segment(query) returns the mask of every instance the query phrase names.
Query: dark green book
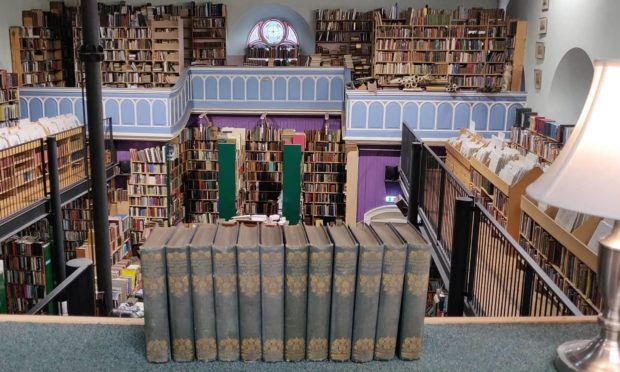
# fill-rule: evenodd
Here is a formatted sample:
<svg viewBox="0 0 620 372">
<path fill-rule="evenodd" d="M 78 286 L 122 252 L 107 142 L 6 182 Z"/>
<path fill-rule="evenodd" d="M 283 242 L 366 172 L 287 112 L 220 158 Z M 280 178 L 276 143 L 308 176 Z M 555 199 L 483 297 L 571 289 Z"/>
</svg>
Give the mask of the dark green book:
<svg viewBox="0 0 620 372">
<path fill-rule="evenodd" d="M 192 300 L 190 282 L 190 278 L 191 272 L 190 267 L 189 246 L 195 232 L 195 228 L 183 225 L 179 225 L 175 229 L 174 233 L 166 245 L 166 253 L 169 309 L 172 346 L 172 356 L 174 361 L 179 362 L 186 362 L 194 360 L 194 340 L 193 317 Z"/>
<path fill-rule="evenodd" d="M 197 229 L 190 247 L 191 274 L 192 280 L 192 293 L 193 311 L 196 357 L 199 360 L 211 361 L 217 359 L 216 325 L 215 318 L 215 307 L 213 289 L 213 278 L 212 247 L 218 225 L 206 224 L 201 224 Z"/>
<path fill-rule="evenodd" d="M 292 226 L 288 225 L 283 227 L 286 244 L 285 251 L 286 258 L 285 271 L 286 269 L 285 284 L 286 289 L 285 296 L 285 359 L 288 361 L 300 361 L 305 358 L 306 334 L 307 299 L 308 293 L 307 289 L 308 283 L 308 243 L 303 226 L 299 225 Z"/>
<path fill-rule="evenodd" d="M 170 336 L 168 314 L 168 302 L 166 278 L 166 263 L 165 246 L 175 229 L 159 227 L 153 230 L 140 249 L 143 286 L 144 306 L 146 353 L 147 361 L 155 363 L 164 363 L 169 361 L 170 355 Z"/>
<path fill-rule="evenodd" d="M 406 255 L 406 245 L 387 223 L 373 223 L 372 227 L 375 232 L 384 245 L 384 254 L 378 317 L 375 350 L 375 359 L 382 360 L 390 360 L 395 357 L 400 315 Z"/>
<path fill-rule="evenodd" d="M 259 226 L 255 223 L 242 223 L 240 226 L 239 235 L 237 243 L 237 253 L 239 300 L 239 327 L 241 347 L 241 359 L 245 361 L 258 361 L 262 359 L 261 338 L 261 292 L 260 269 L 259 236 Z"/>
<path fill-rule="evenodd" d="M 358 254 L 358 246 L 351 234 L 348 228 L 344 225 L 330 226 L 328 230 L 335 247 L 334 260 L 334 273 L 332 295 L 331 318 L 330 347 L 330 359 L 334 361 L 346 361 L 350 359 L 351 355 L 351 344 L 353 327 L 354 305 L 356 283 L 356 274 Z"/>
<path fill-rule="evenodd" d="M 239 361 L 239 308 L 237 292 L 237 278 L 236 247 L 239 228 L 237 222 L 221 222 L 218 227 L 213 247 L 213 273 L 215 289 L 215 305 L 218 359 L 222 361 Z"/>
<path fill-rule="evenodd" d="M 407 244 L 407 253 L 405 279 L 400 321 L 398 349 L 400 360 L 412 360 L 419 359 L 421 354 L 424 320 L 427 297 L 428 284 L 431 256 L 431 246 L 412 225 L 404 223 L 396 224 L 391 224 L 394 229 Z"/>
<path fill-rule="evenodd" d="M 268 362 L 272 362 L 283 361 L 284 357 L 284 251 L 282 232 L 280 226 L 272 224 L 261 224 L 261 241 L 260 245 L 261 265 L 261 283 L 262 317 L 263 359 Z"/>
<path fill-rule="evenodd" d="M 308 360 L 317 361 L 328 359 L 328 350 L 331 294 L 332 272 L 333 246 L 324 228 L 320 226 L 305 226 L 306 234 L 309 241 L 309 276 L 307 322 L 306 349 L 306 356 Z"/>
<path fill-rule="evenodd" d="M 380 283 L 383 259 L 383 246 L 373 233 L 369 227 L 363 224 L 359 224 L 350 228 L 359 245 L 358 271 L 355 300 L 355 309 L 353 317 L 352 360 L 358 362 L 367 362 L 373 360 L 375 344 L 376 329 L 379 304 Z"/>
</svg>

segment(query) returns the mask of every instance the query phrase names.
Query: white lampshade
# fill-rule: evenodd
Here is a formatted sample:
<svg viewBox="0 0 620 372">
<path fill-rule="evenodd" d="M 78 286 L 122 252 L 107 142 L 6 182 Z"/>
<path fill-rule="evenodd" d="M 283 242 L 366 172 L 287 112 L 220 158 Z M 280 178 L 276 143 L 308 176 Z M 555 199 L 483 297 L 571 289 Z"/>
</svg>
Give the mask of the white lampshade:
<svg viewBox="0 0 620 372">
<path fill-rule="evenodd" d="M 620 61 L 595 61 L 594 77 L 588 97 L 573 133 L 555 161 L 541 177 L 527 188 L 526 192 L 535 199 L 550 205 L 595 216 L 620 220 Z"/>
</svg>

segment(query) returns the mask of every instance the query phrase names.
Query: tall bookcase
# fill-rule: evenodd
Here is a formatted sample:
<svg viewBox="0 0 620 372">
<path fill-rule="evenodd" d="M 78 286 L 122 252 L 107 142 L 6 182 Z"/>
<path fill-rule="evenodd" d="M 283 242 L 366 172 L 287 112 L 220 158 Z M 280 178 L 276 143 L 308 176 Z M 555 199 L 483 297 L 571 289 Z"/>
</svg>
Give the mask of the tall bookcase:
<svg viewBox="0 0 620 372">
<path fill-rule="evenodd" d="M 141 150 L 130 149 L 130 159 L 131 174 L 128 182 L 129 212 L 132 223 L 132 244 L 137 245 L 143 242 L 143 233 L 146 227 L 153 225 L 170 226 L 174 225 L 179 221 L 182 214 L 181 176 L 180 161 L 178 154 L 179 148 L 178 144 L 173 143 L 158 147 L 149 148 Z"/>
<path fill-rule="evenodd" d="M 264 214 L 269 215 L 278 213 L 278 201 L 282 188 L 282 151 L 281 130 L 273 127 L 266 123 L 261 123 L 254 129 L 247 132 L 245 154 L 246 158 L 245 167 L 245 183 L 246 197 L 243 211 L 247 214 Z"/>
<path fill-rule="evenodd" d="M 601 218 L 589 217 L 582 225 L 572 232 L 567 231 L 558 225 L 554 219 L 558 211 L 554 208 L 546 208 L 542 210 L 531 200 L 524 195 L 521 199 L 521 220 L 519 240 L 520 244 L 535 258 L 539 265 L 554 281 L 585 315 L 597 315 L 601 307 L 601 298 L 596 276 L 597 270 L 597 254 L 588 248 L 587 244 L 596 229 Z"/>
<path fill-rule="evenodd" d="M 222 66 L 226 64 L 227 12 L 226 4 L 214 4 L 209 3 L 201 5 L 194 6 L 194 16 L 192 20 L 192 63 L 196 65 L 211 66 Z"/>
<path fill-rule="evenodd" d="M 353 79 L 370 76 L 371 72 L 372 48 L 373 39 L 372 35 L 374 26 L 373 12 L 359 12 L 355 10 L 331 9 L 315 10 L 316 52 L 330 59 L 332 66 L 344 66 L 344 55 L 351 55 L 353 64 L 352 75 Z"/>
<path fill-rule="evenodd" d="M 153 81 L 156 86 L 165 87 L 173 86 L 177 81 L 184 67 L 185 60 L 184 43 L 184 29 L 183 18 L 174 16 L 168 19 L 156 20 L 151 21 L 153 57 Z"/>
<path fill-rule="evenodd" d="M 306 149 L 304 153 L 303 176 L 303 197 L 304 207 L 303 214 L 305 224 L 327 223 L 340 220 L 344 221 L 346 207 L 345 203 L 344 186 L 346 182 L 346 172 L 345 168 L 346 160 L 345 149 L 340 130 L 330 130 L 314 131 L 306 131 Z"/>
<path fill-rule="evenodd" d="M 36 238 L 28 237 L 14 237 L 2 243 L 2 255 L 4 263 L 4 270 L 6 289 L 7 309 L 8 313 L 22 314 L 32 308 L 52 290 L 53 280 L 51 262 L 51 245 Z"/>
<path fill-rule="evenodd" d="M 185 128 L 182 133 L 181 144 L 181 149 L 184 165 L 184 189 L 186 216 L 187 222 L 199 222 L 214 223 L 218 218 L 218 160 L 217 143 L 218 129 L 212 126 L 204 127 Z"/>
<path fill-rule="evenodd" d="M 500 91 L 503 87 L 505 67 L 507 63 L 517 66 L 518 71 L 522 71 L 526 23 L 522 22 L 510 23 L 501 9 L 483 9 L 479 8 L 465 9 L 460 7 L 453 11 L 426 8 L 401 11 L 397 18 L 386 18 L 380 11 L 375 12 L 375 47 L 373 67 L 373 73 L 381 86 L 391 86 L 390 80 L 411 75 L 426 75 L 435 80 L 446 81 L 446 85 L 455 85 L 462 90 Z M 514 73 L 506 90 L 516 90 L 521 84 L 522 73 Z"/>
<path fill-rule="evenodd" d="M 0 128 L 13 126 L 19 118 L 19 101 L 18 86 L 19 84 L 18 75 L 14 73 L 8 73 L 5 69 L 0 69 Z"/>
<path fill-rule="evenodd" d="M 62 207 L 63 226 L 65 238 L 65 248 L 64 246 L 66 261 L 77 257 L 76 250 L 84 244 L 88 239 L 89 231 L 93 228 L 91 224 L 92 218 L 92 206 L 91 199 L 88 195 L 79 198 L 69 203 Z"/>
</svg>

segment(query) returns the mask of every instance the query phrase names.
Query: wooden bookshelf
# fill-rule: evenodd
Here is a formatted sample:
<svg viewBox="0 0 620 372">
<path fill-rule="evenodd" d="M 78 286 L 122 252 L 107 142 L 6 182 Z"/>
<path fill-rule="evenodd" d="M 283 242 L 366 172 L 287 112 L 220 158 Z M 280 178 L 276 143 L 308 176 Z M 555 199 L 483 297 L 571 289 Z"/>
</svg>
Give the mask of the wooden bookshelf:
<svg viewBox="0 0 620 372">
<path fill-rule="evenodd" d="M 303 206 L 304 224 L 326 224 L 330 222 L 344 221 L 346 208 L 344 190 L 346 179 L 346 161 L 345 146 L 342 139 L 340 130 L 329 131 L 306 131 L 306 149 L 304 153 L 303 176 Z"/>
<path fill-rule="evenodd" d="M 458 179 L 466 186 L 470 185 L 471 177 L 471 166 L 470 161 L 448 142 L 445 143 L 446 155 L 445 162 L 448 169 L 453 172 Z"/>
<path fill-rule="evenodd" d="M 597 227 L 601 219 L 596 217 L 588 217 L 583 224 L 571 233 L 558 225 L 554 220 L 558 208 L 547 208 L 543 211 L 531 200 L 524 195 L 519 203 L 522 210 L 520 229 L 519 242 L 537 261 L 540 266 L 554 281 L 585 315 L 596 315 L 601 307 L 601 300 L 596 276 L 598 259 L 596 253 L 588 248 L 587 244 Z"/>
<path fill-rule="evenodd" d="M 177 81 L 185 65 L 184 49 L 184 30 L 183 19 L 180 17 L 170 17 L 169 19 L 155 20 L 151 21 L 152 42 L 153 54 L 153 81 L 155 86 L 164 87 L 169 87 L 174 85 Z"/>
<path fill-rule="evenodd" d="M 63 68 L 62 43 L 56 30 L 37 23 L 39 25 L 30 27 L 22 26 L 11 27 L 9 31 L 10 37 L 12 64 L 12 68 L 13 72 L 18 74 L 19 81 L 21 86 L 34 87 L 65 87 Z"/>
<path fill-rule="evenodd" d="M 509 20 L 508 39 L 508 45 L 506 54 L 507 61 L 512 63 L 511 91 L 521 91 L 522 82 L 524 77 L 524 66 L 527 30 L 527 21 L 517 20 Z"/>
<path fill-rule="evenodd" d="M 90 196 L 83 196 L 67 204 L 62 207 L 63 227 L 65 238 L 65 256 L 67 261 L 77 257 L 76 250 L 84 244 L 88 239 L 89 231 L 93 228 L 91 224 L 92 218 L 92 202 Z"/>
<path fill-rule="evenodd" d="M 50 292 L 53 286 L 51 258 L 51 244 L 40 240 L 34 237 L 14 237 L 2 243 L 2 259 L 4 263 L 4 272 L 6 287 L 7 311 L 12 314 L 24 314 L 33 307 Z"/>
<path fill-rule="evenodd" d="M 321 54 L 323 58 L 329 59 L 332 66 L 345 66 L 344 55 L 351 55 L 353 64 L 352 75 L 353 79 L 371 76 L 372 47 L 374 23 L 373 12 L 358 12 L 354 10 L 333 9 L 315 10 L 315 31 L 316 53 Z"/>
<path fill-rule="evenodd" d="M 130 255 L 131 251 L 131 220 L 130 216 L 123 214 L 118 214 L 113 216 L 109 216 L 110 242 L 111 256 L 113 265 Z"/>
<path fill-rule="evenodd" d="M 5 69 L 0 69 L 0 128 L 13 126 L 18 121 L 20 116 L 19 111 L 19 96 L 18 89 L 19 83 L 18 74 L 12 73 L 8 73 Z"/>
<path fill-rule="evenodd" d="M 520 205 L 520 198 L 524 193 L 527 186 L 534 181 L 542 174 L 542 170 L 536 167 L 529 171 L 518 181 L 511 185 L 507 183 L 478 160 L 472 157 L 470 160 L 471 170 L 471 189 L 477 199 L 486 206 L 496 219 L 508 232 L 513 238 L 518 239 L 519 235 Z"/>
<path fill-rule="evenodd" d="M 206 66 L 222 66 L 226 64 L 227 15 L 227 9 L 225 4 L 209 4 L 195 6 L 194 16 L 192 20 L 192 64 Z"/>
<path fill-rule="evenodd" d="M 296 66 L 299 62 L 299 49 L 297 46 L 287 45 L 280 45 L 282 46 L 266 47 L 251 47 L 246 49 L 246 63 L 258 66 Z"/>
<path fill-rule="evenodd" d="M 244 209 L 244 214 L 262 214 L 269 215 L 278 213 L 279 209 L 278 202 L 282 188 L 282 171 L 283 167 L 282 158 L 283 145 L 281 141 L 281 130 L 273 127 L 266 123 L 260 123 L 255 129 L 247 131 L 245 154 L 245 170 L 244 174 L 246 195 Z"/>
<path fill-rule="evenodd" d="M 181 148 L 184 165 L 184 190 L 186 214 L 186 222 L 215 223 L 218 218 L 218 160 L 217 143 L 218 129 L 212 126 L 204 127 L 185 128 L 182 133 Z"/>
<path fill-rule="evenodd" d="M 381 86 L 393 86 L 389 80 L 412 75 L 426 75 L 437 81 L 446 81 L 446 85 L 455 85 L 461 90 L 501 91 L 503 85 L 505 64 L 508 62 L 522 65 L 522 54 L 516 52 L 516 47 L 523 47 L 524 40 L 523 27 L 527 24 L 522 23 L 516 28 L 520 31 L 509 36 L 509 23 L 502 9 L 460 8 L 450 11 L 426 8 L 409 9 L 400 13 L 399 18 L 393 19 L 387 18 L 379 11 L 375 12 L 375 48 L 373 66 L 373 73 Z M 514 86 L 521 84 L 513 79 Z"/>
<path fill-rule="evenodd" d="M 129 213 L 132 223 L 132 244 L 137 245 L 143 242 L 143 234 L 146 228 L 153 225 L 170 226 L 175 225 L 180 219 L 182 215 L 182 197 L 180 189 L 181 185 L 180 162 L 178 155 L 178 144 L 172 143 L 159 147 L 155 147 L 142 150 L 130 149 L 130 159 L 131 174 L 128 181 Z"/>
<path fill-rule="evenodd" d="M 61 188 L 67 187 L 86 177 L 86 140 L 85 127 L 78 127 L 61 132 L 56 135 L 58 154 L 58 166 L 59 180 Z"/>
</svg>

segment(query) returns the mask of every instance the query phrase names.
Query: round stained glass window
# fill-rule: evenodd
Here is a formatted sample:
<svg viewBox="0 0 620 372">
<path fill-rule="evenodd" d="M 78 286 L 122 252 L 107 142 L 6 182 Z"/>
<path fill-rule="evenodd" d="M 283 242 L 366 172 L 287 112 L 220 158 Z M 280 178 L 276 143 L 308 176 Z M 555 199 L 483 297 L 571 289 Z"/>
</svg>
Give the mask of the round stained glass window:
<svg viewBox="0 0 620 372">
<path fill-rule="evenodd" d="M 262 32 L 263 38 L 269 45 L 276 45 L 280 43 L 284 40 L 286 29 L 283 23 L 277 20 L 269 20 L 263 24 L 262 28 Z"/>
</svg>

